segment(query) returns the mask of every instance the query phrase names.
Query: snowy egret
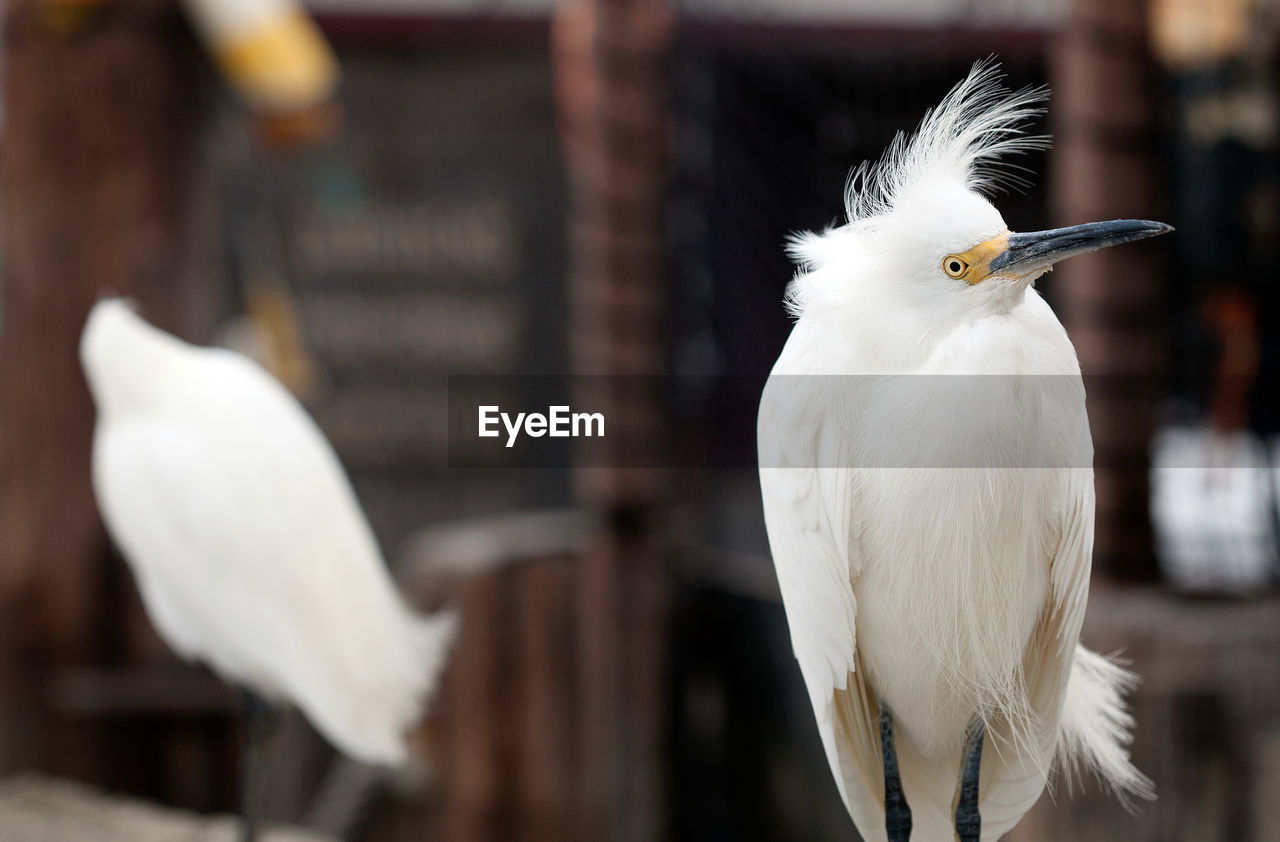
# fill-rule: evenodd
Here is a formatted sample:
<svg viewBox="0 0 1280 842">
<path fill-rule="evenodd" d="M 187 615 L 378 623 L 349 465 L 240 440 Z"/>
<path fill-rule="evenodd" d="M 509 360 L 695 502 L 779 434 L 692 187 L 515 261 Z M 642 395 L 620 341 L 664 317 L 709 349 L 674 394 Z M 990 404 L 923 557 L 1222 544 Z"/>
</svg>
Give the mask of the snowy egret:
<svg viewBox="0 0 1280 842">
<path fill-rule="evenodd" d="M 370 764 L 397 765 L 406 758 L 405 732 L 417 717 L 444 663 L 454 624 L 452 615 L 416 616 L 403 602 L 388 573 L 373 534 L 335 452 L 314 422 L 289 392 L 249 359 L 228 350 L 192 346 L 148 324 L 120 299 L 106 299 L 94 306 L 82 334 L 80 356 L 98 412 L 93 452 L 93 486 L 105 523 L 132 568 L 150 619 L 166 642 L 185 658 L 203 660 L 223 677 L 266 699 L 294 702 L 329 741 L 348 756 Z M 247 729 L 245 836 L 252 836 L 252 758 L 261 704 L 250 704 Z"/>
<path fill-rule="evenodd" d="M 1094 517 L 1092 450 L 1079 365 L 1067 334 L 1031 283 L 1062 258 L 1171 231 L 1161 223 L 1123 219 L 1035 233 L 1011 233 L 983 192 L 1010 176 L 995 168 L 998 158 L 1045 144 L 1021 131 L 1047 94 L 1042 90 L 1007 91 L 995 65 L 981 62 L 925 118 L 912 138 L 899 135 L 880 163 L 856 169 L 846 189 L 848 224 L 795 238 L 790 246 L 801 267 L 786 296 L 796 323 L 764 389 L 758 421 L 759 460 L 766 525 L 795 650 L 838 790 L 864 839 L 879 840 L 995 840 L 1011 828 L 1040 796 L 1053 762 L 1087 766 L 1123 795 L 1152 796 L 1151 784 L 1131 763 L 1127 749 L 1131 720 L 1122 699 L 1134 676 L 1078 644 L 1091 563 Z"/>
</svg>

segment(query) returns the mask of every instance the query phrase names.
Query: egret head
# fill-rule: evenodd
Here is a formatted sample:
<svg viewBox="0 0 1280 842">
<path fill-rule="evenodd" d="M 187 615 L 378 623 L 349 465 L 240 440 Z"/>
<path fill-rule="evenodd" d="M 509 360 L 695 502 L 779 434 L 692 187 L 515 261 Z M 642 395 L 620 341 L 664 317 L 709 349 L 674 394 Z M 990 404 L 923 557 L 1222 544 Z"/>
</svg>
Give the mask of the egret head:
<svg viewBox="0 0 1280 842">
<path fill-rule="evenodd" d="M 1046 89 L 1026 89 L 1013 93 L 1002 86 L 998 65 L 982 61 L 926 116 L 913 136 L 898 135 L 879 163 L 865 163 L 853 172 L 846 187 L 847 224 L 821 232 L 793 237 L 790 250 L 802 267 L 787 297 L 792 312 L 859 325 L 869 322 L 899 331 L 905 318 L 922 330 L 946 330 L 963 321 L 1010 310 L 1022 301 L 1030 284 L 1059 261 L 1076 254 L 1160 234 L 1173 229 L 1159 222 L 1116 220 L 1032 233 L 1012 233 L 987 195 L 1002 186 L 1023 183 L 1017 172 L 997 166 L 1001 158 L 1048 146 L 1048 138 L 1023 134 L 1027 121 L 1042 112 Z"/>
<path fill-rule="evenodd" d="M 81 334 L 79 350 L 82 366 L 99 412 L 112 411 L 141 400 L 154 384 L 169 374 L 175 360 L 184 354 L 185 344 L 150 325 L 137 313 L 137 305 L 131 299 L 108 297 L 99 300 L 91 310 Z"/>
</svg>

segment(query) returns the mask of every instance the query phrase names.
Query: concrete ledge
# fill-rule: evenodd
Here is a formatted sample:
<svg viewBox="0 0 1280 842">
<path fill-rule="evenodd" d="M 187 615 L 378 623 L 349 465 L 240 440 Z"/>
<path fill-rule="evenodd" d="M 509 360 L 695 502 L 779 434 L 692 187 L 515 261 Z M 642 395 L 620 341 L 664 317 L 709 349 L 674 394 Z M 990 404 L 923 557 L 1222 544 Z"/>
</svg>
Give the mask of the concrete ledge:
<svg viewBox="0 0 1280 842">
<path fill-rule="evenodd" d="M 104 794 L 82 784 L 28 773 L 0 781 L 0 836 L 6 842 L 78 842 L 83 839 L 98 842 L 236 842 L 238 829 L 235 816 L 202 816 L 190 812 L 159 807 L 135 799 Z M 291 828 L 270 828 L 260 834 L 262 842 L 337 842 L 331 837 Z"/>
</svg>

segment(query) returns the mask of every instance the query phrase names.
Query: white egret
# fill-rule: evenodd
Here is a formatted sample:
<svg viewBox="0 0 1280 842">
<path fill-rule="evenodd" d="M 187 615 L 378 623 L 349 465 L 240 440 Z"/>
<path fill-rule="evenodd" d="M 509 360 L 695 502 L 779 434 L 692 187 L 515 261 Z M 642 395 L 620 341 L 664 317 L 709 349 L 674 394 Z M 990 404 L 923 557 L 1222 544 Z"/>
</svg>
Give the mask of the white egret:
<svg viewBox="0 0 1280 842">
<path fill-rule="evenodd" d="M 1129 762 L 1130 719 L 1122 699 L 1134 676 L 1078 644 L 1090 573 L 1094 522 L 1092 452 L 1079 364 L 1067 334 L 1031 283 L 1065 257 L 1170 231 L 1161 223 L 1123 219 L 1029 234 L 1012 233 L 982 191 L 1009 177 L 995 168 L 997 158 L 1045 144 L 1021 134 L 1045 91 L 1007 92 L 994 65 L 981 62 L 923 121 L 913 137 L 899 136 L 879 163 L 856 170 L 847 187 L 848 224 L 795 238 L 790 247 L 801 266 L 786 299 L 797 321 L 764 389 L 758 422 L 760 473 L 767 529 L 795 650 L 838 790 L 864 839 L 879 840 L 996 840 L 1038 800 L 1053 762 L 1088 766 L 1120 794 L 1152 797 L 1151 783 Z"/>
<path fill-rule="evenodd" d="M 268 700 L 296 703 L 320 733 L 345 754 L 371 764 L 397 765 L 406 758 L 406 731 L 418 716 L 444 662 L 454 623 L 451 615 L 417 616 L 403 603 L 388 573 L 370 527 L 335 452 L 312 419 L 288 391 L 252 361 L 232 351 L 192 346 L 148 324 L 120 299 L 106 299 L 94 306 L 82 334 L 80 355 L 97 409 L 92 472 L 95 493 L 106 525 L 132 569 L 150 619 L 162 637 L 180 656 L 205 662 L 225 678 Z M 250 715 L 247 730 L 245 836 L 253 835 L 253 754 L 258 717 Z"/>
</svg>

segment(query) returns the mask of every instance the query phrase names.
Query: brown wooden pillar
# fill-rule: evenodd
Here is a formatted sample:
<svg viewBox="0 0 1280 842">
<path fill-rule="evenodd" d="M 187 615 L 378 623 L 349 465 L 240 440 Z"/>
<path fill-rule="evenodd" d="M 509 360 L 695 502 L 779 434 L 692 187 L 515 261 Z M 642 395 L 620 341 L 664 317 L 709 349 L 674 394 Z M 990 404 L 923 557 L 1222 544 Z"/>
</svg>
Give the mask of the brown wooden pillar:
<svg viewBox="0 0 1280 842">
<path fill-rule="evenodd" d="M 1054 270 L 1053 301 L 1077 349 L 1089 390 L 1088 399 L 1097 463 L 1097 499 L 1096 570 L 1127 581 L 1155 579 L 1148 513 L 1148 447 L 1161 390 L 1167 340 L 1162 309 L 1162 288 L 1157 241 L 1105 250 L 1075 258 Z M 1050 64 L 1054 145 L 1051 162 L 1054 214 L 1059 225 L 1117 218 L 1158 218 L 1154 139 L 1157 103 L 1147 36 L 1146 0 L 1073 0 L 1068 4 Z"/>
<path fill-rule="evenodd" d="M 578 572 L 581 717 L 579 723 L 583 793 L 582 840 L 652 840 L 664 831 L 665 657 L 669 580 L 660 524 L 666 475 L 656 467 L 663 434 L 660 376 L 664 362 L 663 209 L 667 152 L 666 73 L 672 18 L 664 0 L 564 0 L 553 23 L 553 47 L 563 143 L 570 186 L 571 344 L 576 373 L 588 376 L 578 382 L 575 403 L 606 413 L 608 435 L 580 452 L 579 497 L 602 524 L 583 555 Z"/>
<path fill-rule="evenodd" d="M 100 661 L 120 636 L 122 586 L 117 562 L 107 563 L 107 545 L 91 494 L 89 475 L 93 410 L 76 354 L 79 334 L 89 308 L 106 291 L 139 298 L 148 316 L 172 327 L 180 320 L 184 198 L 196 97 L 187 68 L 194 51 L 173 0 L 126 0 L 92 3 L 5 0 L 3 35 L 3 140 L 0 144 L 0 196 L 3 200 L 0 251 L 0 718 L 0 771 L 30 764 L 93 777 L 94 748 L 53 728 L 44 712 L 43 681 L 54 667 Z"/>
</svg>

